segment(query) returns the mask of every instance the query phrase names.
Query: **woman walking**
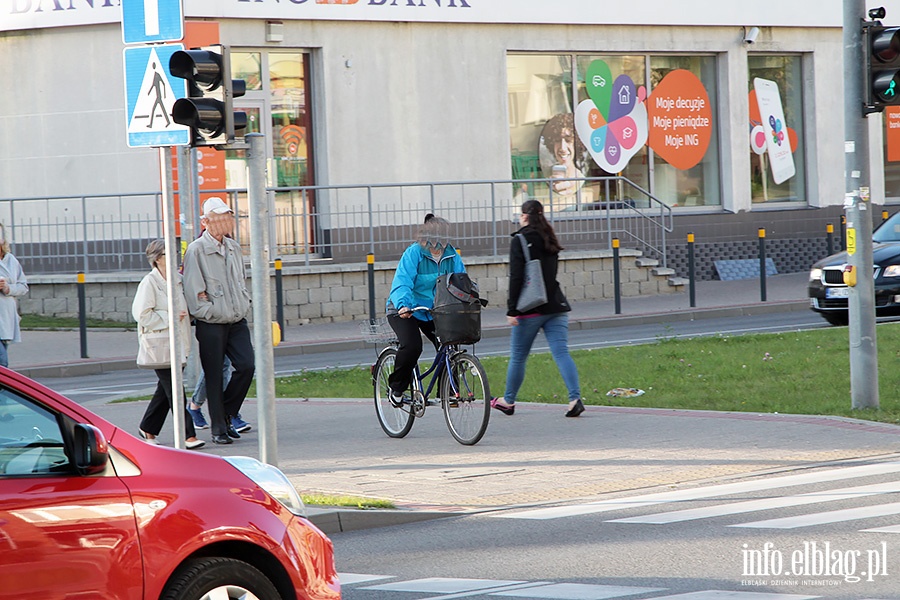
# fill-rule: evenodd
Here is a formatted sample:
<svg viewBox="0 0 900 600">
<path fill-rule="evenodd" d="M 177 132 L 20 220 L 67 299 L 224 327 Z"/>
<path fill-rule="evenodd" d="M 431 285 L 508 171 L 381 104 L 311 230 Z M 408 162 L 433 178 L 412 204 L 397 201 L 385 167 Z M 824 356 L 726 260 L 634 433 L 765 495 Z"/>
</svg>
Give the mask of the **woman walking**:
<svg viewBox="0 0 900 600">
<path fill-rule="evenodd" d="M 165 243 L 161 238 L 149 243 L 146 249 L 146 255 L 153 269 L 140 282 L 133 302 L 132 313 L 138 324 L 138 333 L 139 337 L 149 332 L 167 332 L 169 324 Z M 173 396 L 171 366 L 154 369 L 158 379 L 157 387 L 141 421 L 139 435 L 150 444 L 158 444 L 157 438 L 163 426 L 168 413 L 173 407 Z M 175 293 L 174 306 L 177 313 L 176 324 L 182 345 L 182 364 L 177 368 L 182 368 L 188 354 L 190 339 L 190 324 L 180 274 L 176 272 L 172 275 L 175 279 Z M 186 446 L 189 450 L 202 447 L 206 442 L 197 439 L 194 424 L 185 404 L 182 408 L 184 415 Z"/>
<path fill-rule="evenodd" d="M 581 395 L 578 371 L 568 349 L 568 313 L 571 308 L 556 279 L 558 266 L 558 255 L 562 248 L 551 225 L 545 218 L 542 204 L 536 200 L 527 200 L 522 204 L 519 222 L 521 227 L 513 236 L 510 248 L 510 273 L 507 320 L 512 327 L 509 362 L 504 396 L 492 399 L 491 406 L 507 415 L 514 414 L 516 398 L 525 376 L 526 361 L 538 331 L 543 330 L 555 362 L 568 391 L 569 405 L 565 417 L 577 417 L 585 410 Z M 539 260 L 546 290 L 547 302 L 529 310 L 519 312 L 517 308 L 525 279 L 525 254 L 520 236 L 524 238 L 531 259 Z"/>
<path fill-rule="evenodd" d="M 16 258 L 10 251 L 10 246 L 5 236 L 5 229 L 0 224 L 0 365 L 8 368 L 8 344 L 21 341 L 17 298 L 28 293 L 29 289 L 25 275 L 21 266 Z"/>
</svg>

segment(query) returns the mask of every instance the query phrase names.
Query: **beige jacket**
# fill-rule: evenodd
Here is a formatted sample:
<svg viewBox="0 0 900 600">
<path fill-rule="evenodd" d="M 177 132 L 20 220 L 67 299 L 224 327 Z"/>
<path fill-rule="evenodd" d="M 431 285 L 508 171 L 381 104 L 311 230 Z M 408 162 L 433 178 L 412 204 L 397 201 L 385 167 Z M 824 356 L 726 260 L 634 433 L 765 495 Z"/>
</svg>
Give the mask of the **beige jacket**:
<svg viewBox="0 0 900 600">
<path fill-rule="evenodd" d="M 139 283 L 132 307 L 132 314 L 138 325 L 138 337 L 148 332 L 168 331 L 169 318 L 167 296 L 167 283 L 158 270 L 154 268 Z M 183 291 L 181 274 L 175 273 L 174 281 L 176 293 L 174 302 L 176 317 L 183 357 L 182 364 L 186 363 L 191 347 L 191 330 L 189 317 L 178 320 L 178 314 L 187 309 Z"/>
<path fill-rule="evenodd" d="M 184 288 L 188 309 L 192 318 L 209 323 L 224 324 L 237 323 L 248 316 L 251 304 L 250 294 L 245 285 L 246 274 L 240 245 L 232 238 L 225 237 L 220 245 L 208 232 L 204 232 L 200 237 L 192 242 L 188 247 L 183 260 Z M 199 298 L 200 292 L 205 292 L 205 298 Z"/>
</svg>

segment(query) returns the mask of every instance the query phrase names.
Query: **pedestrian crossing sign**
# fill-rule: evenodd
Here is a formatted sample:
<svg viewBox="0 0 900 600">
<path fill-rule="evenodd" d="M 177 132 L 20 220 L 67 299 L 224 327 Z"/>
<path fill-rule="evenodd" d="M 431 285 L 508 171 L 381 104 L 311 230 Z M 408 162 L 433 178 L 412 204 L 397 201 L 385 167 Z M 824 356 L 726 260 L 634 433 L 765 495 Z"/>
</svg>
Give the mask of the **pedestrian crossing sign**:
<svg viewBox="0 0 900 600">
<path fill-rule="evenodd" d="M 169 58 L 177 51 L 185 49 L 181 43 L 150 46 L 126 48 L 124 54 L 126 105 L 126 121 L 127 143 L 129 147 L 175 146 L 191 144 L 191 132 L 189 127 L 177 124 L 171 119 L 172 108 L 176 100 L 186 97 L 186 81 L 172 76 L 169 70 Z"/>
</svg>

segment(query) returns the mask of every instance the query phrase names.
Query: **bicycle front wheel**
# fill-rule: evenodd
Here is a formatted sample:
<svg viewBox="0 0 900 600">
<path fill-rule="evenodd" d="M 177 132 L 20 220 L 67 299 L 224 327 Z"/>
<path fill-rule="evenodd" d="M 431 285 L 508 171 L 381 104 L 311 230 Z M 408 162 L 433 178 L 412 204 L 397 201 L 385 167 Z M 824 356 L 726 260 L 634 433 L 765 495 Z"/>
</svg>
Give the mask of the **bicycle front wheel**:
<svg viewBox="0 0 900 600">
<path fill-rule="evenodd" d="M 443 378 L 441 395 L 445 420 L 452 436 L 460 443 L 466 445 L 474 445 L 482 438 L 486 431 L 490 416 L 490 390 L 484 369 L 477 357 L 464 353 L 460 353 L 450 359 L 449 373 Z"/>
<path fill-rule="evenodd" d="M 389 347 L 381 353 L 373 369 L 374 398 L 376 413 L 381 427 L 388 436 L 395 438 L 401 438 L 407 435 L 412 428 L 415 417 L 412 411 L 412 403 L 405 403 L 398 407 L 393 404 L 390 399 L 390 390 L 388 379 L 393 372 L 397 354 L 397 350 Z"/>
</svg>

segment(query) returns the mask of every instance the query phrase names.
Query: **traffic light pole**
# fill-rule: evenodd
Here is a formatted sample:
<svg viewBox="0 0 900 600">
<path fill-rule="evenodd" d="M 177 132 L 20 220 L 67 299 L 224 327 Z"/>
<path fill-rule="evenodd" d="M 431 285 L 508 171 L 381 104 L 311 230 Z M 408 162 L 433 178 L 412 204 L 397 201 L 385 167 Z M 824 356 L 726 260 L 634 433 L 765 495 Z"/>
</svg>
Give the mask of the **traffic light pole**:
<svg viewBox="0 0 900 600">
<path fill-rule="evenodd" d="M 849 342 L 851 397 L 852 409 L 879 408 L 879 399 L 874 294 L 872 225 L 869 186 L 870 180 L 867 119 L 863 116 L 866 96 L 867 76 L 863 71 L 869 49 L 863 45 L 863 25 L 866 8 L 865 0 L 843 0 L 843 20 L 845 119 L 845 167 L 846 191 L 844 203 L 847 225 L 847 241 L 848 263 L 852 271 L 847 278 L 851 283 L 855 275 L 856 285 L 849 286 Z"/>
<path fill-rule="evenodd" d="M 175 275 L 180 267 L 178 259 L 180 250 L 176 245 L 174 193 L 173 186 L 173 173 L 170 147 L 159 147 L 159 160 L 165 177 L 162 185 L 163 197 L 163 218 L 167 276 L 166 281 L 169 336 L 171 374 L 174 440 L 175 448 L 185 449 L 185 411 L 179 407 L 185 407 L 185 396 L 183 384 L 183 373 L 180 367 L 183 354 L 181 350 L 182 345 L 188 341 L 180 339 L 178 323 L 180 319 L 175 307 Z"/>
<path fill-rule="evenodd" d="M 269 264 L 268 204 L 266 196 L 266 152 L 264 135 L 256 133 L 246 135 L 246 141 L 249 145 L 247 156 L 249 178 L 248 193 L 250 232 L 252 305 L 254 326 L 253 331 L 255 350 L 260 452 L 261 461 L 274 466 L 278 464 L 274 372 L 274 357 L 272 333 L 272 315 Z"/>
</svg>

